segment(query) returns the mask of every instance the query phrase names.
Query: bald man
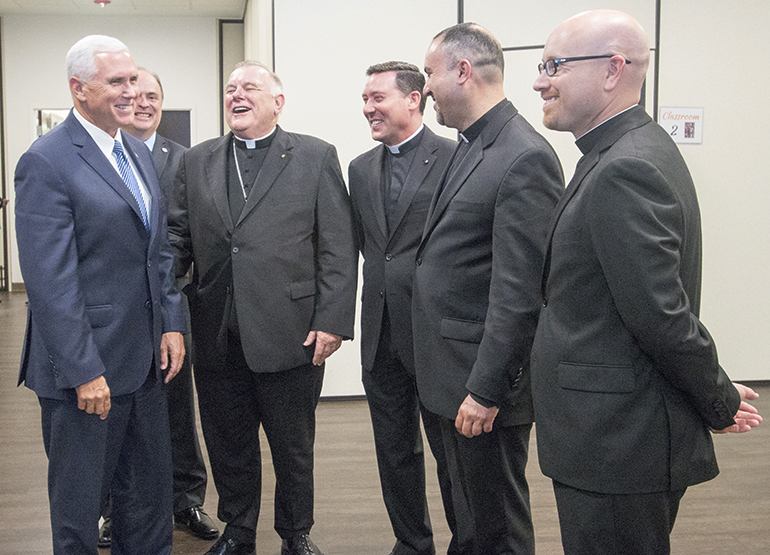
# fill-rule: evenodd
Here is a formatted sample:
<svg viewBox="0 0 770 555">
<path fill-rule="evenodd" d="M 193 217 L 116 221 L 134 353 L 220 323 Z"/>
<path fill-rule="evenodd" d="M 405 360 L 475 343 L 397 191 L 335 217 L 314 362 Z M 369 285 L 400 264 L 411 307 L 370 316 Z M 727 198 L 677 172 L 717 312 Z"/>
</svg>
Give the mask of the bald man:
<svg viewBox="0 0 770 555">
<path fill-rule="evenodd" d="M 701 271 L 701 237 L 698 201 L 686 164 L 669 136 L 638 104 L 650 57 L 648 38 L 638 23 L 625 13 L 603 10 L 580 14 L 559 25 L 547 40 L 535 87 L 544 100 L 544 124 L 551 129 L 572 132 L 584 156 L 556 209 L 548 239 L 542 284 L 542 308 L 531 359 L 532 378 L 539 460 L 543 473 L 553 479 L 565 554 L 669 554 L 669 535 L 686 487 L 714 478 L 718 470 L 709 429 L 746 432 L 762 420 L 744 399 L 757 398 L 753 390 L 731 382 L 719 363 L 712 338 L 699 319 Z"/>
</svg>

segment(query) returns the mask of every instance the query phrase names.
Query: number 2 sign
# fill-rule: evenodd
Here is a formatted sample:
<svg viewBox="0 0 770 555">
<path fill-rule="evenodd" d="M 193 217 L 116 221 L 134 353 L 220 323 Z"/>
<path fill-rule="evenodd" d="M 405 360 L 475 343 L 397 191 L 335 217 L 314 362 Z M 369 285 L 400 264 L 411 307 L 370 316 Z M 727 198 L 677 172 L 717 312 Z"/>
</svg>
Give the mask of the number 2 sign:
<svg viewBox="0 0 770 555">
<path fill-rule="evenodd" d="M 702 143 L 703 116 L 703 108 L 693 108 L 661 107 L 659 110 L 659 123 L 669 134 L 676 143 L 681 143 L 698 144 Z"/>
</svg>

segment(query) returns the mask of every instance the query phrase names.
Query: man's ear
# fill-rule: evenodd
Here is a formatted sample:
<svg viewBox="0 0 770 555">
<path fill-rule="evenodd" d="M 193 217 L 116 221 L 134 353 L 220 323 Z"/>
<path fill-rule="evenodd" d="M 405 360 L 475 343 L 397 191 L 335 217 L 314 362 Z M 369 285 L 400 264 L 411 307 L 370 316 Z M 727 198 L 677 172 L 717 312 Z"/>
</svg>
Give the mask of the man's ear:
<svg viewBox="0 0 770 555">
<path fill-rule="evenodd" d="M 472 65 L 469 60 L 463 59 L 458 62 L 455 71 L 459 71 L 458 76 L 458 83 L 462 84 L 469 80 L 471 76 L 473 70 Z"/>
<path fill-rule="evenodd" d="M 420 102 L 421 104 L 422 97 L 421 93 L 417 91 L 411 91 L 407 96 L 409 100 L 409 105 L 415 109 L 419 110 Z"/>
<path fill-rule="evenodd" d="M 85 101 L 84 83 L 77 77 L 74 76 L 69 79 L 69 85 L 71 90 L 72 96 L 81 102 Z"/>
<path fill-rule="evenodd" d="M 285 102 L 285 98 L 283 94 L 278 94 L 280 95 L 275 96 L 275 115 L 279 115 L 281 112 L 284 106 Z"/>
<path fill-rule="evenodd" d="M 604 87 L 605 91 L 610 91 L 615 89 L 618 85 L 621 79 L 627 64 L 625 60 L 622 56 L 617 55 L 610 58 L 607 68 L 607 73 Z"/>
</svg>

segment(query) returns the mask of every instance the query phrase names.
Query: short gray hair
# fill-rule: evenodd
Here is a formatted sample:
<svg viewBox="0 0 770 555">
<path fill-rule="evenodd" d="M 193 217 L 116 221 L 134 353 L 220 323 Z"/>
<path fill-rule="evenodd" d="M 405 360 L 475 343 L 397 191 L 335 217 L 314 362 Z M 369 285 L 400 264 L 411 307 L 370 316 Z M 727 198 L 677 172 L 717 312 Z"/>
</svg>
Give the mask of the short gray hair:
<svg viewBox="0 0 770 555">
<path fill-rule="evenodd" d="M 260 62 L 252 60 L 248 60 L 237 63 L 233 70 L 234 71 L 242 67 L 251 66 L 259 67 L 267 72 L 271 78 L 270 92 L 275 97 L 283 93 L 283 86 L 279 77 L 268 67 L 264 64 Z"/>
<path fill-rule="evenodd" d="M 72 46 L 66 57 L 67 78 L 77 77 L 86 82 L 91 81 L 97 73 L 95 58 L 96 54 L 102 52 L 120 52 L 124 51 L 128 52 L 127 46 L 119 40 L 115 38 L 103 35 L 90 35 L 80 40 Z"/>
</svg>

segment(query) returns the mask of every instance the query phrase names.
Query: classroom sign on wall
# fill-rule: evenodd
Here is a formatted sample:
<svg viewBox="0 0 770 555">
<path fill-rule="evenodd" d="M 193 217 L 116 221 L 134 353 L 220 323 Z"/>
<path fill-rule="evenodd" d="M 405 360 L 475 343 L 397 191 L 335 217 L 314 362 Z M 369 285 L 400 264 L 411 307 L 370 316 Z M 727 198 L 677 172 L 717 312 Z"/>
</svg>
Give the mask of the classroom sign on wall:
<svg viewBox="0 0 770 555">
<path fill-rule="evenodd" d="M 660 107 L 658 122 L 669 134 L 676 143 L 694 144 L 698 144 L 702 143 L 703 118 L 703 108 Z"/>
</svg>

